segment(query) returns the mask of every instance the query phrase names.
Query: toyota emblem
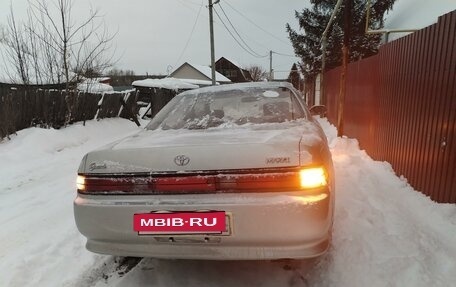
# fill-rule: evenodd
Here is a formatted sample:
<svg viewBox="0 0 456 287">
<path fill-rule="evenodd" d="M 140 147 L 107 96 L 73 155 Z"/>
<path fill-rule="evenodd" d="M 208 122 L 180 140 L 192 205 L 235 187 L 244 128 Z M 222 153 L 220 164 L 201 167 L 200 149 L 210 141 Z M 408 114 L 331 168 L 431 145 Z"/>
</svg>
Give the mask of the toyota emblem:
<svg viewBox="0 0 456 287">
<path fill-rule="evenodd" d="M 190 158 L 184 155 L 177 155 L 174 159 L 175 164 L 179 166 L 183 166 L 187 165 L 190 161 Z"/>
</svg>

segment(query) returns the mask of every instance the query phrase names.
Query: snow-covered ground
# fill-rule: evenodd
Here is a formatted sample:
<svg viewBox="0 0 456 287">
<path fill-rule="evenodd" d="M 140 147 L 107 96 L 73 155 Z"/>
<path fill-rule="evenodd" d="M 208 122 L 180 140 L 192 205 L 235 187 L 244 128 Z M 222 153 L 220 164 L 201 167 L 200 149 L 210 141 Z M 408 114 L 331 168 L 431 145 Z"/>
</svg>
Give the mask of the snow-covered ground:
<svg viewBox="0 0 456 287">
<path fill-rule="evenodd" d="M 332 247 L 327 255 L 319 259 L 296 262 L 264 262 L 169 260 L 119 258 L 93 254 L 85 250 L 85 241 L 74 225 L 72 202 L 75 196 L 75 180 L 76 170 L 83 155 L 94 148 L 138 131 L 134 123 L 121 119 L 107 119 L 100 121 L 88 121 L 86 126 L 78 124 L 59 130 L 32 128 L 20 131 L 12 140 L 0 142 L 0 286 L 228 286 L 456 286 L 456 205 L 438 204 L 412 189 L 405 180 L 397 177 L 388 163 L 374 161 L 358 148 L 356 139 L 336 138 L 336 130 L 324 119 L 320 120 L 329 138 L 336 171 L 336 212 Z"/>
</svg>

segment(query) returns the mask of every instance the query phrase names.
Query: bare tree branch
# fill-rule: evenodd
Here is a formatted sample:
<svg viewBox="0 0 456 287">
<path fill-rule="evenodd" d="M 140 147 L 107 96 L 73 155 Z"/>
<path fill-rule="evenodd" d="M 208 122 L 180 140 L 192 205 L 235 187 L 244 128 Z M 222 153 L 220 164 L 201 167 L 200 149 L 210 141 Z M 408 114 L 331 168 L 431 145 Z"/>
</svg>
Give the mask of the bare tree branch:
<svg viewBox="0 0 456 287">
<path fill-rule="evenodd" d="M 9 47 L 7 57 L 15 72 L 10 74 L 15 74 L 24 84 L 32 80 L 37 83 L 64 83 L 68 91 L 74 81 L 78 81 L 88 74 L 101 74 L 107 68 L 111 67 L 114 62 L 114 49 L 112 43 L 116 33 L 112 34 L 108 32 L 100 14 L 99 10 L 90 8 L 87 17 L 82 20 L 74 20 L 71 13 L 73 5 L 73 0 L 29 0 L 28 18 L 25 24 L 17 24 L 12 7 L 5 38 L 0 29 L 0 41 L 6 42 Z"/>
<path fill-rule="evenodd" d="M 262 81 L 266 79 L 266 75 L 267 75 L 266 71 L 260 66 L 256 65 L 250 65 L 247 69 L 249 72 L 251 76 L 253 81 Z"/>
<path fill-rule="evenodd" d="M 7 53 L 9 54 L 10 58 L 9 58 L 12 65 L 23 84 L 27 85 L 30 81 L 28 73 L 27 59 L 26 58 L 24 49 L 26 49 L 26 44 L 24 38 L 23 31 L 19 28 L 14 16 L 12 5 L 10 5 L 10 14 L 8 17 L 8 26 L 7 30 L 8 36 L 6 43 L 7 49 Z"/>
</svg>

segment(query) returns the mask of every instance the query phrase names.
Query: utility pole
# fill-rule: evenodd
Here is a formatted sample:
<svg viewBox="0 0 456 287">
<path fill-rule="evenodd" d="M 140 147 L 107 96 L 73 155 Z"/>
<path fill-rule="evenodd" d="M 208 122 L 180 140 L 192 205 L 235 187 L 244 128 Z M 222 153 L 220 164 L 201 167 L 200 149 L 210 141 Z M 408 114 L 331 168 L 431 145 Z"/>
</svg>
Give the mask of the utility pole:
<svg viewBox="0 0 456 287">
<path fill-rule="evenodd" d="M 344 111 L 346 90 L 347 74 L 349 58 L 350 40 L 351 20 L 352 0 L 345 0 L 344 15 L 344 35 L 342 52 L 343 56 L 343 62 L 341 75 L 340 80 L 339 102 L 338 105 L 338 127 L 337 125 L 338 132 L 338 136 L 342 136 L 344 133 Z"/>
<path fill-rule="evenodd" d="M 344 0 L 338 0 L 330 18 L 330 19 L 322 35 L 321 43 L 322 55 L 321 69 L 320 80 L 320 102 L 324 105 L 326 105 L 326 96 L 324 88 L 324 77 L 326 62 L 327 39 L 328 34 L 331 26 L 336 16 L 343 1 Z"/>
<path fill-rule="evenodd" d="M 272 65 L 272 56 L 273 52 L 271 49 L 269 54 L 270 62 L 270 67 L 269 76 L 269 80 L 272 81 L 274 79 Z"/>
<path fill-rule="evenodd" d="M 210 36 L 211 56 L 211 69 L 212 85 L 216 85 L 215 66 L 214 38 L 213 23 L 213 13 L 212 8 L 213 10 L 213 5 L 217 4 L 220 0 L 216 0 L 213 4 L 212 1 L 213 0 L 209 0 L 209 12 L 210 32 Z"/>
</svg>

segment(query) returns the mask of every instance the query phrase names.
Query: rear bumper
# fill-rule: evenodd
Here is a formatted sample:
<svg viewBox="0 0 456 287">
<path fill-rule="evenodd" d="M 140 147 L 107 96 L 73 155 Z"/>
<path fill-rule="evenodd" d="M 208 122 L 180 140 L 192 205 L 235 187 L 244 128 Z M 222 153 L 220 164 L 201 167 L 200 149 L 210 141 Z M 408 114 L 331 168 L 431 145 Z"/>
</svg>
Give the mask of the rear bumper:
<svg viewBox="0 0 456 287">
<path fill-rule="evenodd" d="M 325 252 L 328 248 L 332 225 L 333 199 L 329 190 L 322 190 L 318 195 L 306 196 L 301 192 L 236 194 L 156 195 L 130 195 L 118 196 L 96 195 L 78 195 L 74 203 L 74 210 L 77 227 L 87 239 L 87 249 L 93 252 L 123 256 L 167 258 L 224 260 L 299 258 L 315 257 Z M 161 236 L 139 236 L 133 229 L 133 214 L 138 213 L 146 213 L 159 210 L 180 211 L 209 210 L 226 211 L 230 216 L 230 235 L 189 235 Z"/>
</svg>

